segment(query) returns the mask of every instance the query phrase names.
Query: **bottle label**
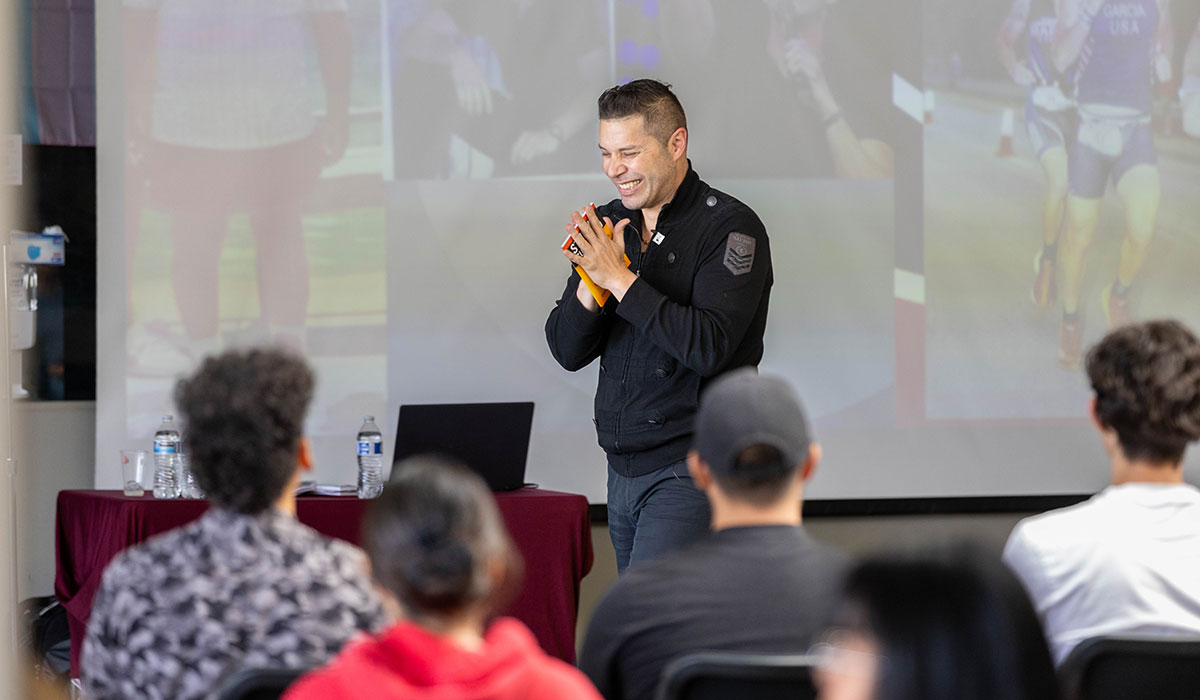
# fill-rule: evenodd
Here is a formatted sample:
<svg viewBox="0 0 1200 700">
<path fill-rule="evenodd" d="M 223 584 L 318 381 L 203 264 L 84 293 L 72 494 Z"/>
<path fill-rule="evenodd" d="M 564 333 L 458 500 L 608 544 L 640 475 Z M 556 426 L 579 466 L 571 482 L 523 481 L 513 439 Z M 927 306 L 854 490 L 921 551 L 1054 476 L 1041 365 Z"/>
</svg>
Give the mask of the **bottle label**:
<svg viewBox="0 0 1200 700">
<path fill-rule="evenodd" d="M 178 450 L 176 443 L 163 443 L 155 440 L 154 445 L 154 454 L 176 454 Z"/>
<path fill-rule="evenodd" d="M 357 455 L 362 456 L 376 454 L 382 454 L 382 443 L 375 443 L 364 441 L 359 441 L 357 444 Z"/>
</svg>

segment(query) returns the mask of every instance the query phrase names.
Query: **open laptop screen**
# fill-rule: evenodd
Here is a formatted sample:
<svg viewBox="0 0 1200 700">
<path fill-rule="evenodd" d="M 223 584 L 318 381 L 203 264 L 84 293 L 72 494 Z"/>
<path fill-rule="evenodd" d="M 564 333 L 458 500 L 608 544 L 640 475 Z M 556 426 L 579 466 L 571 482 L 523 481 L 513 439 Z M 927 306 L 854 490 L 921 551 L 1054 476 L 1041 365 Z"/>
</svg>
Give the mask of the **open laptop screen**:
<svg viewBox="0 0 1200 700">
<path fill-rule="evenodd" d="M 534 406 L 533 402 L 509 403 L 435 404 L 404 405 L 400 407 L 396 432 L 393 467 L 408 457 L 420 454 L 433 453 L 455 458 L 482 476 L 493 491 L 514 490 L 523 487 Z"/>
</svg>

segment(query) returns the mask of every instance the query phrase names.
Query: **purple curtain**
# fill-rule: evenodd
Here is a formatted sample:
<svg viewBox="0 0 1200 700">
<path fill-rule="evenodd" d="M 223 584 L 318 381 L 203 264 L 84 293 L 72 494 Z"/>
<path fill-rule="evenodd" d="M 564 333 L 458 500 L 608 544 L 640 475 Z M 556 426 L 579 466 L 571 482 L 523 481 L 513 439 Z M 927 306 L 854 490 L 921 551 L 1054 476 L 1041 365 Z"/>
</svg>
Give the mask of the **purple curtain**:
<svg viewBox="0 0 1200 700">
<path fill-rule="evenodd" d="M 96 146 L 95 38 L 94 0 L 31 0 L 30 6 L 32 87 L 36 110 L 40 143 L 47 145 Z"/>
</svg>

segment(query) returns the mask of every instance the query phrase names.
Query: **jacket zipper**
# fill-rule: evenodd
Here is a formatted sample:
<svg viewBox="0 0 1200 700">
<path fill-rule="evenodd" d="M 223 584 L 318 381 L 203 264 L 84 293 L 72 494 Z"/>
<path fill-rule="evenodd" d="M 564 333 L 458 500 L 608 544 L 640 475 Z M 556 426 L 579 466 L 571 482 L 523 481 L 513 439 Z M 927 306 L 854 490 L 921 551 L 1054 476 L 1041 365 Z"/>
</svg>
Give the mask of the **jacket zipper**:
<svg viewBox="0 0 1200 700">
<path fill-rule="evenodd" d="M 628 375 L 628 369 L 630 357 L 632 353 L 632 341 L 630 348 L 626 353 L 621 371 L 620 379 L 622 390 L 622 403 L 616 414 L 614 430 L 614 446 L 617 452 L 620 452 L 621 417 L 625 406 L 625 386 Z M 635 274 L 640 276 L 643 257 L 641 250 L 641 233 L 639 228 L 632 223 L 627 226 L 627 230 L 631 229 L 636 233 L 638 242 L 638 252 L 637 265 L 635 270 Z"/>
</svg>

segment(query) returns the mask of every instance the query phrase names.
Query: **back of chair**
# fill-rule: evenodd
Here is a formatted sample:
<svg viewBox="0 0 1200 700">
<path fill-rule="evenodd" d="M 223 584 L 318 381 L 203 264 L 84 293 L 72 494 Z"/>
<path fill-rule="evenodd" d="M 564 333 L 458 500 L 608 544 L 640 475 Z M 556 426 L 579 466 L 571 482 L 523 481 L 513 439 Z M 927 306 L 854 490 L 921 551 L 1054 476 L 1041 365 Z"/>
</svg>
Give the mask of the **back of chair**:
<svg viewBox="0 0 1200 700">
<path fill-rule="evenodd" d="M 278 700 L 292 683 L 310 669 L 246 669 L 230 677 L 221 689 L 218 700 Z"/>
<path fill-rule="evenodd" d="M 812 700 L 817 696 L 809 674 L 814 661 L 810 656 L 791 654 L 771 654 L 744 652 L 697 652 L 677 659 L 669 664 L 664 670 L 658 696 L 659 700 L 725 700 L 747 698 L 758 700 Z"/>
<path fill-rule="evenodd" d="M 1066 699 L 1071 700 L 1193 700 L 1200 697 L 1200 636 L 1178 637 L 1128 635 L 1124 636 L 1106 636 L 1085 640 L 1074 649 L 1059 669 Z"/>
</svg>

